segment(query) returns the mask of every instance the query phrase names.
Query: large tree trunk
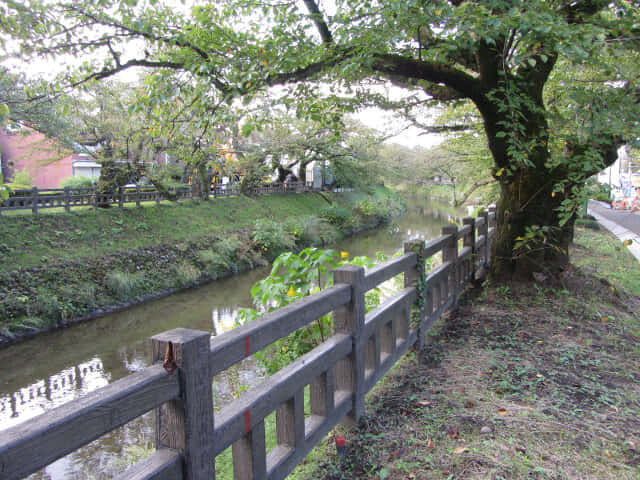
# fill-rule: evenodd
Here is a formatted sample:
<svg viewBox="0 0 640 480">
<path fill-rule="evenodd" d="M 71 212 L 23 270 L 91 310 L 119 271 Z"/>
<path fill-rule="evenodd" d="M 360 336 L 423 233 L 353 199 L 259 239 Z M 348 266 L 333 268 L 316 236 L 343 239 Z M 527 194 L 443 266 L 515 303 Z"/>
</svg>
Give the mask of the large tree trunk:
<svg viewBox="0 0 640 480">
<path fill-rule="evenodd" d="M 554 178 L 546 172 L 535 169 L 522 170 L 510 183 L 501 183 L 501 193 L 497 208 L 497 225 L 492 248 L 492 263 L 491 274 L 494 279 L 503 281 L 515 278 L 530 279 L 534 271 L 554 276 L 561 272 L 568 264 L 568 249 L 572 236 L 574 217 L 561 226 L 559 208 L 565 195 L 560 192 L 553 194 Z"/>
<path fill-rule="evenodd" d="M 515 107 L 505 108 L 507 101 L 498 95 L 484 97 L 486 102 L 479 105 L 484 118 L 489 147 L 492 153 L 496 168 L 494 177 L 500 184 L 500 198 L 497 205 L 497 225 L 492 248 L 493 254 L 491 272 L 493 280 L 507 281 L 513 278 L 530 279 L 535 271 L 555 276 L 568 265 L 568 248 L 572 235 L 574 218 L 562 224 L 560 207 L 565 197 L 564 191 L 556 191 L 560 181 L 566 180 L 566 173 L 552 168 L 548 143 L 549 135 L 547 117 L 542 99 L 542 84 L 531 88 L 530 84 L 517 91 L 523 101 Z"/>
</svg>

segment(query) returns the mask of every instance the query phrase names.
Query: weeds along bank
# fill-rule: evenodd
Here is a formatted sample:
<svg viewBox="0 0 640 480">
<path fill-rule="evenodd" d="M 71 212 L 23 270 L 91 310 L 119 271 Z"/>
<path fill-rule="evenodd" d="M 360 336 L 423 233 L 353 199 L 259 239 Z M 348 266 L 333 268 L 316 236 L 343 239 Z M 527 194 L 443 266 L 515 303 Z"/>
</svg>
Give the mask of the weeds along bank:
<svg viewBox="0 0 640 480">
<path fill-rule="evenodd" d="M 123 210 L 113 209 L 64 214 L 25 215 L 0 218 L 0 346 L 46 330 L 56 328 L 184 288 L 266 264 L 283 251 L 330 244 L 344 236 L 380 225 L 404 210 L 404 203 L 388 189 L 379 187 L 369 192 L 319 193 L 222 198 L 207 202 L 189 202 Z"/>
</svg>

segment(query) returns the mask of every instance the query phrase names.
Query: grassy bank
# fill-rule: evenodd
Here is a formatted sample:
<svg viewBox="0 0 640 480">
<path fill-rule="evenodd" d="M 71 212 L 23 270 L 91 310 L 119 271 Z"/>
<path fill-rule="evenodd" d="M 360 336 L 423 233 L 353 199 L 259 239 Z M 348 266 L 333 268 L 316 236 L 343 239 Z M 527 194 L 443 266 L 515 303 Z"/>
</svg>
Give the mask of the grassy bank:
<svg viewBox="0 0 640 480">
<path fill-rule="evenodd" d="M 378 188 L 371 192 L 319 193 L 221 198 L 206 202 L 190 202 L 121 210 L 117 209 L 50 214 L 0 217 L 0 252 L 3 260 L 0 266 L 0 344 L 39 331 L 63 325 L 94 312 L 139 301 L 162 292 L 182 288 L 263 264 L 285 250 L 330 243 L 345 235 L 381 224 L 402 208 L 402 202 L 387 189 Z"/>
<path fill-rule="evenodd" d="M 367 414 L 356 428 L 340 430 L 347 438 L 347 455 L 337 459 L 332 438 L 328 438 L 296 471 L 294 478 L 361 479 L 639 479 L 640 457 L 640 275 L 637 263 L 619 241 L 607 233 L 579 229 L 572 252 L 573 265 L 559 285 L 490 286 L 466 293 L 456 313 L 439 321 L 429 335 L 425 350 L 408 354 L 368 398 Z"/>
</svg>

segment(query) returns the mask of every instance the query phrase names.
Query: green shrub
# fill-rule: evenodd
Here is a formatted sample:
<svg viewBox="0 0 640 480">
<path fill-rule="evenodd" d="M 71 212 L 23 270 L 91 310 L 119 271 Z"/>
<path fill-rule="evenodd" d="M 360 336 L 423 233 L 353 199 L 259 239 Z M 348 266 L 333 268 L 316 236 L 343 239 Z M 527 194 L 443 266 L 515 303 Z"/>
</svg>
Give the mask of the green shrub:
<svg viewBox="0 0 640 480">
<path fill-rule="evenodd" d="M 285 226 L 272 220 L 266 219 L 260 219 L 255 222 L 255 230 L 252 234 L 252 239 L 257 249 L 261 251 L 270 258 L 274 258 L 285 251 L 292 249 L 295 245 L 295 239 L 291 234 L 286 231 Z"/>
<path fill-rule="evenodd" d="M 62 292 L 63 303 L 73 304 L 73 308 L 76 313 L 82 313 L 90 311 L 98 307 L 98 303 L 96 297 L 97 294 L 95 285 L 87 283 L 80 285 L 74 284 L 63 287 Z"/>
<path fill-rule="evenodd" d="M 611 201 L 610 195 L 607 193 L 602 192 L 598 192 L 593 194 L 592 194 L 591 198 L 594 200 L 601 201 L 606 203 L 610 203 Z"/>
<path fill-rule="evenodd" d="M 235 235 L 230 236 L 222 239 L 214 243 L 213 250 L 223 257 L 232 260 L 237 258 L 238 250 L 242 247 L 242 243 L 240 239 Z"/>
<path fill-rule="evenodd" d="M 93 184 L 93 180 L 87 176 L 82 175 L 78 176 L 74 176 L 68 177 L 62 180 L 60 186 L 61 188 L 80 189 L 88 189 L 92 188 Z"/>
<path fill-rule="evenodd" d="M 601 201 L 608 203 L 612 201 L 611 194 L 611 187 L 607 184 L 601 184 L 594 176 L 586 181 L 584 189 L 584 195 L 588 198 Z"/>
<path fill-rule="evenodd" d="M 340 226 L 347 224 L 351 220 L 352 216 L 351 209 L 337 205 L 336 204 L 323 208 L 319 213 L 320 217 L 323 218 L 332 224 Z"/>
<path fill-rule="evenodd" d="M 264 314 L 283 307 L 332 285 L 333 281 L 331 271 L 338 266 L 349 264 L 372 267 L 375 262 L 365 257 L 356 257 L 348 259 L 341 253 L 331 250 L 324 250 L 311 247 L 303 250 L 297 254 L 290 252 L 281 255 L 274 260 L 269 276 L 255 284 L 251 289 L 252 300 L 257 309 L 243 308 L 238 311 L 237 322 L 244 323 L 255 320 Z M 275 342 L 265 350 L 255 354 L 269 374 L 272 374 L 326 340 L 331 334 L 333 324 L 331 316 L 327 314 Z M 369 309 L 377 307 L 380 299 L 380 290 L 376 288 L 373 296 L 369 296 L 366 303 Z"/>
<path fill-rule="evenodd" d="M 339 235 L 337 229 L 325 219 L 317 216 L 308 216 L 297 220 L 299 221 L 295 224 L 291 223 L 287 223 L 287 230 L 295 236 L 299 243 L 305 246 L 316 245 L 324 245 L 332 243 L 337 240 Z"/>
<path fill-rule="evenodd" d="M 388 210 L 381 204 L 377 202 L 373 201 L 367 199 L 360 202 L 354 208 L 354 213 L 368 219 L 381 220 L 388 218 L 390 215 Z"/>
<path fill-rule="evenodd" d="M 202 265 L 205 272 L 212 276 L 215 276 L 228 270 L 230 266 L 227 258 L 224 257 L 221 253 L 210 250 L 202 250 L 197 253 L 197 260 Z"/>
<path fill-rule="evenodd" d="M 32 179 L 30 174 L 26 171 L 15 171 L 12 176 L 12 183 L 20 185 L 29 189 L 32 185 Z"/>
<path fill-rule="evenodd" d="M 4 321 L 4 322 L 13 320 L 19 317 L 27 315 L 27 308 L 29 300 L 28 296 L 18 295 L 7 295 L 0 303 L 0 320 Z"/>
<path fill-rule="evenodd" d="M 184 287 L 192 284 L 198 280 L 201 274 L 200 270 L 195 266 L 187 262 L 182 262 L 174 267 L 175 278 L 177 286 Z"/>
<path fill-rule="evenodd" d="M 116 271 L 108 274 L 106 278 L 106 285 L 109 291 L 121 300 L 133 298 L 139 295 L 143 291 L 145 278 L 144 277 L 144 272 L 129 273 Z"/>
<path fill-rule="evenodd" d="M 29 317 L 34 317 L 53 322 L 58 322 L 61 318 L 63 309 L 61 304 L 56 296 L 50 292 L 45 290 L 40 290 L 28 306 L 28 313 Z"/>
</svg>

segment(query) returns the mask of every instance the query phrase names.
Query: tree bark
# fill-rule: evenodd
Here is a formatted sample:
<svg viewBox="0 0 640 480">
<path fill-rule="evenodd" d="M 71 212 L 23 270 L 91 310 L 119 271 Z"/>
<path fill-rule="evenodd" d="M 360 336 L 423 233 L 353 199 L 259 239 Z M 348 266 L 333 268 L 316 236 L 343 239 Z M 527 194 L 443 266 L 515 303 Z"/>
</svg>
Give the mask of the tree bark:
<svg viewBox="0 0 640 480">
<path fill-rule="evenodd" d="M 495 280 L 504 281 L 515 278 L 530 280 L 533 272 L 540 272 L 554 276 L 561 272 L 568 264 L 568 248 L 572 238 L 573 218 L 561 226 L 559 209 L 565 194 L 553 192 L 554 180 L 548 173 L 539 169 L 530 168 L 520 171 L 512 181 L 501 183 L 501 193 L 497 208 L 497 224 L 492 249 L 492 258 L 491 275 Z"/>
</svg>

